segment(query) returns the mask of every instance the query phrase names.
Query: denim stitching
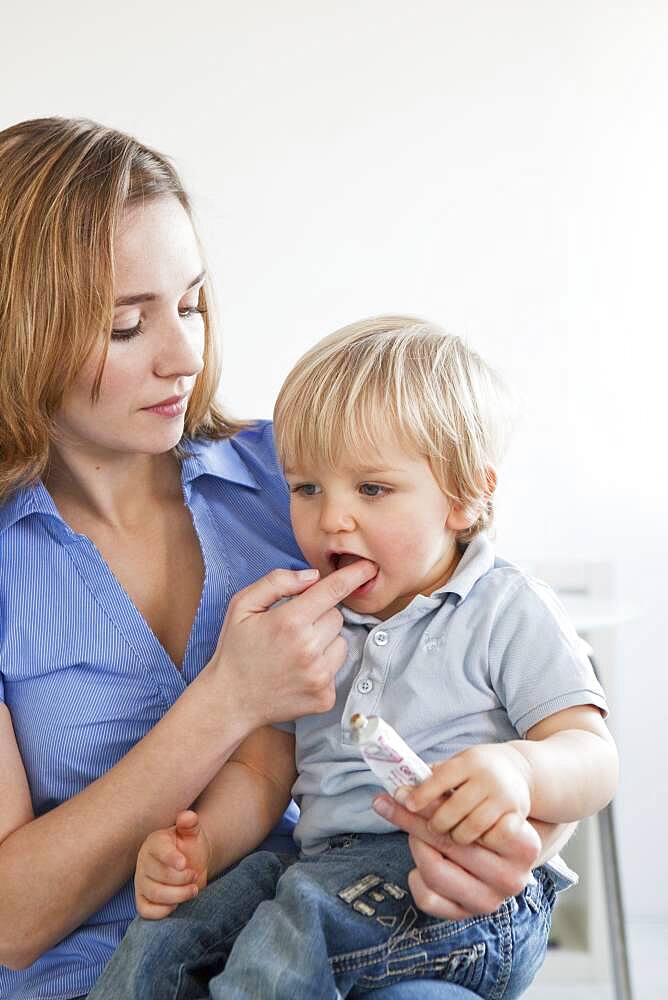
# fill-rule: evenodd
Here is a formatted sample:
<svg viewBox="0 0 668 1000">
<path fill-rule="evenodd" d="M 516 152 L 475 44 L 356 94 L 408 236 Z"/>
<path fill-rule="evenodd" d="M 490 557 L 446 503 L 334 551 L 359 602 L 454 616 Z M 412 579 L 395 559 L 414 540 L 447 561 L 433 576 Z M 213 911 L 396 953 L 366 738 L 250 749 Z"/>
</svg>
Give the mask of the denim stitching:
<svg viewBox="0 0 668 1000">
<path fill-rule="evenodd" d="M 493 913 L 461 921 L 445 921 L 417 930 L 412 930 L 408 934 L 395 939 L 391 948 L 392 955 L 412 948 L 419 944 L 437 943 L 458 935 L 462 931 L 490 920 L 497 921 L 506 908 L 505 903 L 501 908 Z M 328 960 L 333 973 L 353 971 L 360 968 L 371 959 L 382 960 L 390 951 L 389 941 L 382 944 L 332 957 Z"/>
<path fill-rule="evenodd" d="M 401 950 L 401 942 L 409 939 L 416 943 L 419 943 L 416 938 L 416 933 L 414 926 L 418 916 L 415 908 L 411 905 L 405 910 L 397 927 L 392 933 L 387 941 L 388 949 L 388 955 L 397 950 Z"/>
<path fill-rule="evenodd" d="M 489 995 L 489 1000 L 499 1000 L 503 997 L 509 982 L 512 969 L 512 934 L 509 901 L 504 901 L 499 913 L 499 922 L 500 938 L 499 942 L 500 960 L 500 967 L 498 977 Z"/>
<path fill-rule="evenodd" d="M 403 977 L 420 971 L 423 977 L 427 973 L 445 973 L 452 964 L 454 958 L 465 955 L 470 958 L 466 968 L 466 983 L 470 982 L 485 954 L 486 949 L 483 943 L 478 942 L 468 947 L 457 949 L 446 956 L 436 956 L 430 960 L 424 952 L 426 961 L 392 970 L 388 961 L 387 970 L 378 976 L 368 973 L 361 977 L 359 985 L 368 986 L 373 986 L 392 978 Z"/>
</svg>

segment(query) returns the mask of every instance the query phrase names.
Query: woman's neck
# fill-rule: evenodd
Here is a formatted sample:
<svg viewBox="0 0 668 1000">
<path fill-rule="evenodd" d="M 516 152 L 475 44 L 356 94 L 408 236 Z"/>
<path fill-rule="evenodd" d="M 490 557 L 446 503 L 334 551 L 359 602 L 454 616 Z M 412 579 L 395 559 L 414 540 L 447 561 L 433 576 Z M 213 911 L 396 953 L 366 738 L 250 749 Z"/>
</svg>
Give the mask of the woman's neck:
<svg viewBox="0 0 668 1000">
<path fill-rule="evenodd" d="M 145 519 L 146 511 L 155 505 L 181 496 L 179 463 L 172 452 L 156 455 L 117 453 L 95 454 L 54 447 L 44 483 L 65 520 L 68 512 L 103 523 L 112 528 L 131 528 Z"/>
</svg>

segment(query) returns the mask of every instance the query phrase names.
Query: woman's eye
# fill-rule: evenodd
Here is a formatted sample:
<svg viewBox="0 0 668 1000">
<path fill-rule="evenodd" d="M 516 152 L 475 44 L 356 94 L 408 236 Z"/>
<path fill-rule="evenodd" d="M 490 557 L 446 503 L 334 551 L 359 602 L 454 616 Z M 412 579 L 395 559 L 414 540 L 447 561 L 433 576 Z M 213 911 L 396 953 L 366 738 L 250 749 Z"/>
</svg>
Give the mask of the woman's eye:
<svg viewBox="0 0 668 1000">
<path fill-rule="evenodd" d="M 142 325 L 140 320 L 134 327 L 126 329 L 112 329 L 111 340 L 116 341 L 128 341 L 142 332 Z"/>
<path fill-rule="evenodd" d="M 316 496 L 321 490 L 317 484 L 311 483 L 304 483 L 293 486 L 291 490 L 292 493 L 303 496 Z"/>
<path fill-rule="evenodd" d="M 195 305 L 193 306 L 186 306 L 179 309 L 179 315 L 183 318 L 190 318 L 197 315 L 201 315 L 205 314 L 206 310 L 205 308 Z"/>
<path fill-rule="evenodd" d="M 360 486 L 360 491 L 364 496 L 373 498 L 385 495 L 390 491 L 387 488 L 379 484 L 365 483 Z"/>
</svg>

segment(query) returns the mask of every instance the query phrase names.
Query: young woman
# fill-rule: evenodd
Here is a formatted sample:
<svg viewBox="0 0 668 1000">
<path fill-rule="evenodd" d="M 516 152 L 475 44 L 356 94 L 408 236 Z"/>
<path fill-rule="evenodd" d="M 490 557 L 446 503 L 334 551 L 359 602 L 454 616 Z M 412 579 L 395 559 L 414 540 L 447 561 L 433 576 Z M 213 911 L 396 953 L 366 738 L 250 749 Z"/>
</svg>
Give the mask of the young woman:
<svg viewBox="0 0 668 1000">
<path fill-rule="evenodd" d="M 90 122 L 43 118 L 0 131 L 0 799 L 0 996 L 21 999 L 81 997 L 91 988 L 135 913 L 130 879 L 139 846 L 150 831 L 171 824 L 179 811 L 206 798 L 207 785 L 223 781 L 229 813 L 236 809 L 235 775 L 250 768 L 271 776 L 274 745 L 284 735 L 267 724 L 327 710 L 334 701 L 334 676 L 346 657 L 337 603 L 375 572 L 368 562 L 347 566 L 323 581 L 306 569 L 289 527 L 287 496 L 268 424 L 239 424 L 224 416 L 214 398 L 220 372 L 212 318 L 207 310 L 207 271 L 185 191 L 169 161 L 132 138 Z M 530 826 L 509 830 L 486 848 L 429 843 L 424 821 L 385 801 L 396 821 L 417 835 L 411 840 L 418 865 L 413 886 L 418 904 L 435 912 L 448 905 L 481 912 L 525 882 L 540 846 Z M 248 820 L 267 835 L 280 820 L 286 792 L 279 782 Z M 277 829 L 286 839 L 292 822 L 288 814 Z"/>
</svg>

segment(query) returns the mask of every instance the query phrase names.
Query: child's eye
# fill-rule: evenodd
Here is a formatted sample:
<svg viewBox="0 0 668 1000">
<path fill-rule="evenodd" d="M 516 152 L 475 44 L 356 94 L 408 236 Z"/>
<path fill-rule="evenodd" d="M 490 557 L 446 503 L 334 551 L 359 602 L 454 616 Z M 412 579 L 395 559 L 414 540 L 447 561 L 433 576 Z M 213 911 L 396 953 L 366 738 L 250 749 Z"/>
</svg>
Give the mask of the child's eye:
<svg viewBox="0 0 668 1000">
<path fill-rule="evenodd" d="M 363 483 L 359 488 L 363 496 L 374 498 L 384 496 L 389 494 L 390 490 L 386 487 L 379 484 L 369 483 Z"/>
<path fill-rule="evenodd" d="M 314 496 L 321 492 L 321 488 L 317 484 L 311 483 L 301 483 L 290 488 L 292 493 L 307 497 Z"/>
</svg>

